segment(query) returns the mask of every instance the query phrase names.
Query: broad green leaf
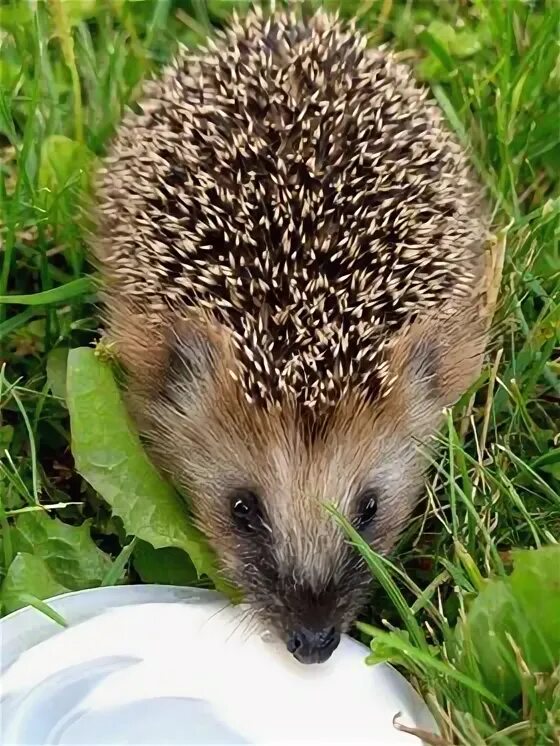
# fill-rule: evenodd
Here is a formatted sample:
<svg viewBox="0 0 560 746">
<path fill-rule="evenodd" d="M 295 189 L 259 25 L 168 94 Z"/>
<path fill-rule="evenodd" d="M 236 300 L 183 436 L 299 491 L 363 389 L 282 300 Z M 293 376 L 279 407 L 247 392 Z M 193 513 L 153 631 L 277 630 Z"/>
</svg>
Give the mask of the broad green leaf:
<svg viewBox="0 0 560 746">
<path fill-rule="evenodd" d="M 52 350 L 48 355 L 46 367 L 48 384 L 53 395 L 59 398 L 65 403 L 66 401 L 66 379 L 67 369 L 68 349 L 60 347 Z"/>
<path fill-rule="evenodd" d="M 471 30 L 465 29 L 457 31 L 454 27 L 439 20 L 433 20 L 428 26 L 427 31 L 441 46 L 441 47 L 455 56 L 462 58 L 471 56 L 481 49 L 481 41 L 478 34 Z"/>
<path fill-rule="evenodd" d="M 73 526 L 63 523 L 60 519 L 51 517 L 44 511 L 35 511 L 18 515 L 12 535 L 16 551 L 32 554 L 42 559 L 53 578 L 68 589 L 75 590 L 99 586 L 112 565 L 110 557 L 97 548 L 90 535 L 90 521 L 86 521 L 79 526 Z"/>
<path fill-rule="evenodd" d="M 472 602 L 465 623 L 459 625 L 456 632 L 458 639 L 463 641 L 466 650 L 471 651 L 479 667 L 481 680 L 492 690 L 509 701 L 516 691 L 517 681 L 517 668 L 514 652 L 506 637 L 506 631 L 515 630 L 515 636 L 518 641 L 521 630 L 516 622 L 521 612 L 512 594 L 508 581 L 496 579 L 487 582 L 484 588 Z"/>
<path fill-rule="evenodd" d="M 78 348 L 70 351 L 68 359 L 67 386 L 68 406 L 71 420 L 72 448 L 77 470 L 110 505 L 115 515 L 120 516 L 127 532 L 151 544 L 154 548 L 173 547 L 186 551 L 199 573 L 208 575 L 217 586 L 231 593 L 231 589 L 218 572 L 214 556 L 203 536 L 190 522 L 186 505 L 171 486 L 163 480 L 143 450 L 139 437 L 129 418 L 109 364 L 101 360 L 91 348 Z"/>
<path fill-rule="evenodd" d="M 9 568 L 2 585 L 1 593 L 4 613 L 9 613 L 29 604 L 33 598 L 40 599 L 49 598 L 68 591 L 68 589 L 57 581 L 50 572 L 47 565 L 41 557 L 27 553 L 18 553 Z"/>
<path fill-rule="evenodd" d="M 514 552 L 515 567 L 510 577 L 488 580 L 482 591 L 472 602 L 465 620 L 457 629 L 458 638 L 466 640 L 477 661 L 483 683 L 508 701 L 521 692 L 520 674 L 515 652 L 509 639 L 514 641 L 523 659 L 532 671 L 551 672 L 560 660 L 560 544 L 529 551 Z"/>
<path fill-rule="evenodd" d="M 444 48 L 449 49 L 455 40 L 456 34 L 455 29 L 450 25 L 440 20 L 434 19 L 428 26 L 427 30 Z"/>
<path fill-rule="evenodd" d="M 482 44 L 479 35 L 471 31 L 465 30 L 457 32 L 451 46 L 451 50 L 457 57 L 462 58 L 470 57 L 478 52 L 481 48 Z"/>
<path fill-rule="evenodd" d="M 560 545 L 549 545 L 536 550 L 517 550 L 513 552 L 514 570 L 511 575 L 510 580 L 512 591 L 531 621 L 530 646 L 526 653 L 535 670 L 551 670 L 556 665 L 560 664 Z"/>
<path fill-rule="evenodd" d="M 418 64 L 418 71 L 422 77 L 431 81 L 443 81 L 456 74 L 457 62 L 455 58 L 461 59 L 470 57 L 480 50 L 482 44 L 479 34 L 467 29 L 458 31 L 452 26 L 440 20 L 432 20 L 425 31 L 420 33 L 419 38 L 428 51 L 428 55 Z"/>
<path fill-rule="evenodd" d="M 134 567 L 144 582 L 173 585 L 191 585 L 197 581 L 197 573 L 192 563 L 182 550 L 173 547 L 154 549 L 151 544 L 144 542 L 139 542 L 134 551 L 133 560 Z"/>
</svg>

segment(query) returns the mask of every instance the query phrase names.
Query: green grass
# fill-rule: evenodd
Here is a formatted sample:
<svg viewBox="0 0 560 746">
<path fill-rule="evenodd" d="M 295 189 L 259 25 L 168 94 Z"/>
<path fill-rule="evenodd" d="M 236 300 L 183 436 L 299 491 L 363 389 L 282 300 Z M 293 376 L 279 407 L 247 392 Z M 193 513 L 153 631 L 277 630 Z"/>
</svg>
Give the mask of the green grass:
<svg viewBox="0 0 560 746">
<path fill-rule="evenodd" d="M 390 564 L 370 553 L 367 558 L 380 586 L 360 634 L 374 636 L 373 657 L 395 661 L 425 695 L 440 724 L 444 744 L 560 744 L 560 662 L 557 651 L 543 658 L 539 645 L 558 638 L 550 619 L 560 620 L 560 562 L 554 553 L 536 570 L 522 554 L 511 577 L 512 550 L 555 545 L 560 535 L 560 272 L 558 175 L 560 171 L 560 6 L 556 0 L 342 0 L 342 14 L 355 17 L 376 43 L 391 41 L 427 80 L 456 133 L 471 149 L 474 164 L 489 192 L 496 231 L 508 247 L 496 330 L 483 377 L 448 418 L 428 488 L 427 507 L 411 526 Z M 0 7 L 0 366 L 0 569 L 4 612 L 64 590 L 117 582 L 162 579 L 189 582 L 190 571 L 179 570 L 181 549 L 153 550 L 148 543 L 135 538 L 73 466 L 66 404 L 66 349 L 90 344 L 98 337 L 98 321 L 78 205 L 97 160 L 143 77 L 171 56 L 177 39 L 195 45 L 232 10 L 231 1 L 52 0 L 32 6 L 23 0 L 14 0 Z M 485 667 L 483 659 L 508 661 L 506 675 L 497 681 Z"/>
</svg>

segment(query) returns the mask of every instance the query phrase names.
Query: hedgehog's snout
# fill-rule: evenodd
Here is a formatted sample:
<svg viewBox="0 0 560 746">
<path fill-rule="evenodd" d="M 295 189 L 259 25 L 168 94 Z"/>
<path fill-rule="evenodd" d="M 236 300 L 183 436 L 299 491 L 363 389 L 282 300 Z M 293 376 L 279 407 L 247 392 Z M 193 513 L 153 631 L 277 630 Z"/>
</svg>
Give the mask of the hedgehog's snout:
<svg viewBox="0 0 560 746">
<path fill-rule="evenodd" d="M 329 659 L 338 646 L 340 639 L 340 633 L 333 625 L 325 629 L 313 630 L 304 627 L 300 627 L 289 633 L 287 641 L 287 649 L 300 662 L 305 664 L 322 663 Z"/>
<path fill-rule="evenodd" d="M 275 589 L 275 601 L 274 608 L 268 607 L 271 621 L 277 629 L 289 652 L 302 664 L 322 663 L 329 659 L 338 646 L 341 638 L 341 632 L 347 627 L 344 599 L 341 595 L 341 590 L 331 582 L 319 588 L 306 582 L 290 583 L 287 579 L 281 577 Z"/>
</svg>

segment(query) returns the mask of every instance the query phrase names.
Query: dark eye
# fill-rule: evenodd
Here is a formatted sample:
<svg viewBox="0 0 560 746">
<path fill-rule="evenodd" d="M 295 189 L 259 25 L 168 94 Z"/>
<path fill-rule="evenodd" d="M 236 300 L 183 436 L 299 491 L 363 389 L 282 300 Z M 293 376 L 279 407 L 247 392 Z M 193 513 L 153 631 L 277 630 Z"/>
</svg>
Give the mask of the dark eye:
<svg viewBox="0 0 560 746">
<path fill-rule="evenodd" d="M 356 523 L 356 527 L 358 531 L 363 531 L 370 525 L 376 515 L 378 504 L 378 500 L 377 491 L 369 489 L 362 493 L 359 500 L 359 505 Z"/>
<path fill-rule="evenodd" d="M 253 492 L 248 490 L 243 490 L 235 493 L 231 496 L 231 511 L 234 522 L 239 529 L 245 532 L 249 532 L 255 530 L 259 526 L 261 515 L 258 496 Z"/>
</svg>

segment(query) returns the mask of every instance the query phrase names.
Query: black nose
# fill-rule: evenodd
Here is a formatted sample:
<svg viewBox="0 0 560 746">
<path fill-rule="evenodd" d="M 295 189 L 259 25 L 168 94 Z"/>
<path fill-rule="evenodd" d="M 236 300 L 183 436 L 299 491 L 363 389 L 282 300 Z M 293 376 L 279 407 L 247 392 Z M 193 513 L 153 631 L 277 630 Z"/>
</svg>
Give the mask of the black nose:
<svg viewBox="0 0 560 746">
<path fill-rule="evenodd" d="M 311 630 L 302 627 L 290 633 L 287 642 L 287 649 L 299 662 L 308 664 L 315 663 L 321 663 L 327 660 L 335 650 L 340 641 L 340 635 L 334 627 L 323 630 Z"/>
</svg>

